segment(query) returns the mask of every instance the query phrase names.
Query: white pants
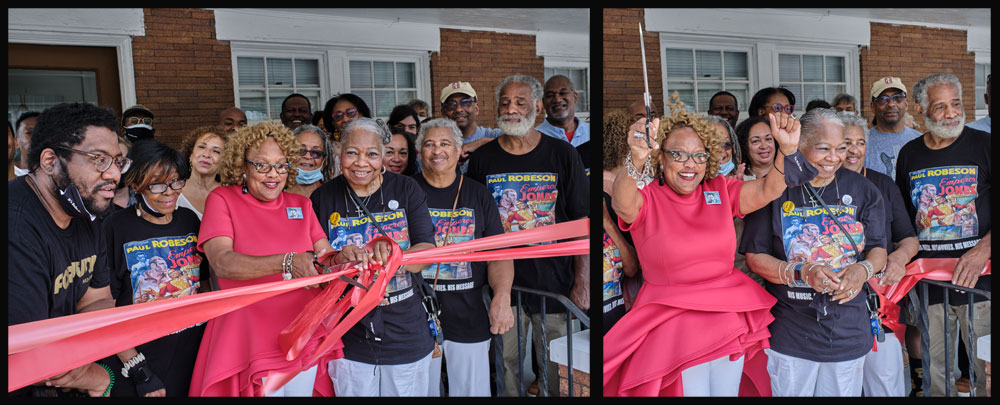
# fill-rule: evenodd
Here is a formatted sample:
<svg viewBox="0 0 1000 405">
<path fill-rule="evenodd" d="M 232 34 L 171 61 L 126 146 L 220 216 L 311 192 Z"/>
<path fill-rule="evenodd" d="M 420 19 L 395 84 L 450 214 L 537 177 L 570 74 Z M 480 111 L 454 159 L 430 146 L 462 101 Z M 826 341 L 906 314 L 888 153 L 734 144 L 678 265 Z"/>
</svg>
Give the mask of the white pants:
<svg viewBox="0 0 1000 405">
<path fill-rule="evenodd" d="M 352 361 L 345 358 L 334 360 L 329 363 L 329 371 L 334 387 L 335 395 L 339 397 L 356 396 L 378 397 L 405 396 L 428 396 L 431 352 L 424 357 L 413 363 L 394 365 L 376 365 Z"/>
<path fill-rule="evenodd" d="M 903 368 L 902 348 L 894 333 L 885 333 L 885 341 L 877 343 L 878 351 L 871 351 L 864 357 L 863 376 L 863 391 L 865 397 L 905 397 L 908 393 L 905 388 Z"/>
<path fill-rule="evenodd" d="M 715 397 L 724 396 L 734 397 L 738 396 L 744 361 L 743 355 L 735 361 L 730 361 L 728 355 L 711 361 L 693 366 L 682 371 L 683 395 L 687 397 L 701 396 L 706 397 L 711 396 Z"/>
<path fill-rule="evenodd" d="M 312 397 L 317 370 L 317 366 L 312 367 L 299 373 L 286 384 L 273 392 L 265 395 L 267 397 Z M 266 381 L 268 377 L 262 377 L 262 384 Z"/>
<path fill-rule="evenodd" d="M 828 396 L 857 397 L 861 395 L 864 360 L 864 356 L 852 360 L 837 362 L 816 362 L 781 354 L 770 349 L 764 349 L 768 357 L 767 368 L 771 380 L 772 396 L 776 397 L 791 396 L 805 397 L 810 396 Z"/>
<path fill-rule="evenodd" d="M 463 343 L 445 340 L 442 347 L 446 364 L 448 379 L 448 396 L 453 397 L 487 397 L 491 396 L 490 382 L 489 353 L 490 340 L 476 343 Z M 436 376 L 440 376 L 440 372 Z"/>
</svg>

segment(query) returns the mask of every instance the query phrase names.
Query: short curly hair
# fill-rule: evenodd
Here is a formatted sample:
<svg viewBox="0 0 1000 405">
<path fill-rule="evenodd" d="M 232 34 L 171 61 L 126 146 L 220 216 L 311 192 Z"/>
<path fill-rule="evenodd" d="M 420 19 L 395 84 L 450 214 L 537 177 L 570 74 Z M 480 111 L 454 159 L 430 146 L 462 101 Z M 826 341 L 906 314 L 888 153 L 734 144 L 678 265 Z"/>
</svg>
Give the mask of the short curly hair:
<svg viewBox="0 0 1000 405">
<path fill-rule="evenodd" d="M 716 176 L 721 163 L 717 157 L 722 156 L 722 145 L 726 137 L 718 131 L 711 121 L 696 113 L 686 109 L 686 105 L 680 99 L 678 93 L 674 92 L 670 98 L 671 102 L 667 104 L 670 115 L 663 116 L 660 120 L 660 125 L 657 131 L 656 141 L 660 144 L 660 148 L 652 151 L 651 155 L 655 162 L 659 162 L 661 152 L 664 148 L 668 135 L 674 131 L 683 128 L 689 128 L 693 129 L 705 146 L 709 156 L 706 166 L 705 176 L 702 182 L 712 179 Z M 659 167 L 659 174 L 662 174 L 663 167 Z"/>
<path fill-rule="evenodd" d="M 215 135 L 222 139 L 223 143 L 227 142 L 228 134 L 220 125 L 205 125 L 194 129 L 186 135 L 182 141 L 180 150 L 185 160 L 189 161 L 195 145 L 198 140 L 204 135 L 210 133 Z"/>
<path fill-rule="evenodd" d="M 302 145 L 289 129 L 280 123 L 264 122 L 256 125 L 244 127 L 229 135 L 225 145 L 219 173 L 222 185 L 242 184 L 247 165 L 245 161 L 248 151 L 254 148 L 258 148 L 268 138 L 274 139 L 278 144 L 291 169 L 290 168 L 283 191 L 297 184 L 294 170 L 298 165 Z"/>
<path fill-rule="evenodd" d="M 28 154 L 28 169 L 33 171 L 39 167 L 41 152 L 47 148 L 52 148 L 56 155 L 68 160 L 72 152 L 55 146 L 74 147 L 84 141 L 87 127 L 91 126 L 106 128 L 117 135 L 119 131 L 118 120 L 113 112 L 109 109 L 86 103 L 63 103 L 48 108 L 39 115 L 32 134 L 30 148 Z"/>
<path fill-rule="evenodd" d="M 621 166 L 629 149 L 626 136 L 631 123 L 632 117 L 625 109 L 617 109 L 603 115 L 603 135 L 602 166 L 604 170 L 612 170 Z"/>
</svg>

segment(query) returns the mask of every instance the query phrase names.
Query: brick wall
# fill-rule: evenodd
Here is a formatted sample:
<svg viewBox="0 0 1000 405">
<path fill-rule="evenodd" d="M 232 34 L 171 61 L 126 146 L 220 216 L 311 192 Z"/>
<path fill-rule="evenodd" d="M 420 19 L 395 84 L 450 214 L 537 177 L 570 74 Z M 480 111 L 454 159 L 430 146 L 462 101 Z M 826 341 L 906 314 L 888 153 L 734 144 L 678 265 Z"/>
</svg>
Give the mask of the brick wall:
<svg viewBox="0 0 1000 405">
<path fill-rule="evenodd" d="M 234 105 L 232 61 L 229 42 L 216 40 L 214 11 L 195 9 L 148 9 L 144 10 L 145 36 L 132 37 L 137 103 L 145 106 L 155 113 L 156 138 L 174 147 L 179 147 L 182 137 L 197 126 L 217 123 L 218 112 Z"/>
<path fill-rule="evenodd" d="M 626 108 L 634 101 L 641 100 L 644 89 L 641 54 L 638 31 L 638 24 L 643 23 L 645 29 L 643 9 L 603 9 L 603 107 L 605 111 L 617 108 Z M 657 33 L 646 32 L 644 36 L 649 85 L 654 107 L 662 114 L 663 109 L 662 79 L 659 48 L 659 38 Z"/>
<path fill-rule="evenodd" d="M 457 81 L 468 81 L 477 93 L 480 112 L 477 118 L 477 125 L 488 127 L 496 127 L 496 114 L 495 87 L 507 76 L 518 74 L 528 75 L 544 83 L 544 60 L 536 55 L 535 37 L 531 35 L 449 29 L 440 29 L 440 52 L 432 54 L 430 62 L 431 78 L 431 99 L 425 101 L 433 105 L 435 116 L 441 116 L 440 97 L 441 89 L 450 83 Z M 537 123 L 541 123 L 544 113 L 535 118 Z"/>
<path fill-rule="evenodd" d="M 861 47 L 860 58 L 860 73 L 861 93 L 859 99 L 864 116 L 870 124 L 873 114 L 870 95 L 871 86 L 877 80 L 886 76 L 895 76 L 900 78 L 908 90 L 908 112 L 913 115 L 921 131 L 926 131 L 922 117 L 916 112 L 914 99 L 912 95 L 913 86 L 923 77 L 942 72 L 954 74 L 963 85 L 963 101 L 967 123 L 975 120 L 975 100 L 974 81 L 975 65 L 974 54 L 967 51 L 967 31 L 959 30 L 879 23 L 872 22 L 871 27 L 871 36 L 870 47 Z"/>
</svg>

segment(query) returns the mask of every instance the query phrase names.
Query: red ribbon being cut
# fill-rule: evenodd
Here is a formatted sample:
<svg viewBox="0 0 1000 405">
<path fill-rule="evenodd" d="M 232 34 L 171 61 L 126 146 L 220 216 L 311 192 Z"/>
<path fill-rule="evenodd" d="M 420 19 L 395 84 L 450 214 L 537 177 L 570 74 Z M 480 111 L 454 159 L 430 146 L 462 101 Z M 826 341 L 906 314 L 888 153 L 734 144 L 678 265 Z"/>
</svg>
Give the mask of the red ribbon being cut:
<svg viewBox="0 0 1000 405">
<path fill-rule="evenodd" d="M 510 248 L 516 246 L 583 237 L 589 234 L 589 218 L 574 221 L 484 238 L 411 253 L 402 253 L 394 242 L 388 263 L 383 267 L 375 263 L 363 271 L 354 263 L 335 266 L 332 273 L 212 292 L 48 319 L 8 327 L 8 392 L 57 375 L 67 371 L 277 295 L 314 284 L 329 283 L 321 294 L 308 303 L 296 318 L 278 335 L 279 343 L 289 360 L 299 357 L 305 343 L 318 331 L 329 331 L 323 343 L 304 364 L 308 364 L 322 356 L 352 326 L 381 302 L 388 282 L 402 264 L 518 259 L 589 254 L 589 241 L 585 239 L 534 246 Z M 271 373 L 264 387 L 264 392 L 270 392 L 286 383 L 295 374 Z M 341 276 L 353 279 L 369 289 L 355 288 L 351 294 L 341 297 L 349 284 Z M 383 238 L 376 238 L 369 245 Z"/>
</svg>

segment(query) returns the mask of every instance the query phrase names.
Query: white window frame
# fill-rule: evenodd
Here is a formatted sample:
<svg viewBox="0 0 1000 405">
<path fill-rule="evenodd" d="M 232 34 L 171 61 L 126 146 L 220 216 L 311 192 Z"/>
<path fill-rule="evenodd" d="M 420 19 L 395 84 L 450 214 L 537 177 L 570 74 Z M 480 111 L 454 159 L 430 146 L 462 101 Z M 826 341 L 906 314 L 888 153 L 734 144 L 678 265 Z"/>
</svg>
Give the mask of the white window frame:
<svg viewBox="0 0 1000 405">
<path fill-rule="evenodd" d="M 430 80 L 429 57 L 428 52 L 416 51 L 387 50 L 382 52 L 354 50 L 348 51 L 343 55 L 340 68 L 341 78 L 344 84 L 343 90 L 336 93 L 350 91 L 350 60 L 362 61 L 393 62 L 415 63 L 415 79 L 417 98 L 426 101 L 431 108 L 427 116 L 433 116 L 434 99 L 430 92 Z M 388 118 L 388 111 L 385 116 L 377 116 L 372 118 Z M 408 100 L 396 104 L 405 104 Z M 369 106 L 371 110 L 376 106 Z"/>
<path fill-rule="evenodd" d="M 303 59 L 319 59 L 320 105 L 311 106 L 314 111 L 323 109 L 325 102 L 337 94 L 350 92 L 350 72 L 349 63 L 351 59 L 364 60 L 414 62 L 416 67 L 417 97 L 425 101 L 432 96 L 430 90 L 430 58 L 426 51 L 412 51 L 393 49 L 359 49 L 335 46 L 317 46 L 237 41 L 231 41 L 231 55 L 233 74 L 233 89 L 236 106 L 240 108 L 237 57 L 259 57 Z M 250 121 L 251 125 L 262 121 Z"/>
<path fill-rule="evenodd" d="M 771 38 L 735 38 L 727 36 L 666 33 L 660 32 L 661 73 L 663 86 L 664 103 L 669 101 L 666 66 L 666 48 L 699 49 L 743 52 L 748 50 L 749 59 L 748 72 L 750 76 L 750 98 L 761 88 L 779 86 L 778 57 L 779 53 L 833 56 L 841 56 L 845 58 L 845 72 L 846 92 L 861 100 L 859 49 L 857 45 L 835 43 L 823 43 L 789 40 L 775 40 Z M 747 105 L 741 105 L 739 120 L 747 118 Z M 794 116 L 800 116 L 805 112 L 796 108 Z"/>
<path fill-rule="evenodd" d="M 975 60 L 974 64 L 982 64 L 989 65 L 992 71 L 991 56 L 990 52 L 977 51 L 975 54 Z M 980 119 L 987 116 L 989 111 L 987 108 L 981 109 L 975 109 L 975 104 L 973 105 L 974 109 L 975 119 L 971 121 Z M 972 85 L 972 89 L 974 97 L 978 97 L 975 93 L 975 88 L 977 87 L 974 80 Z M 976 99 L 975 102 L 979 102 Z"/>
<path fill-rule="evenodd" d="M 586 69 L 588 95 L 588 104 L 591 111 L 583 112 L 576 112 L 575 116 L 579 119 L 589 122 L 592 112 L 595 107 L 593 103 L 593 96 L 594 91 L 591 80 L 592 70 L 590 66 L 589 59 L 585 58 L 575 58 L 551 56 L 544 57 L 544 68 L 549 69 Z M 575 83 L 573 87 L 578 87 Z"/>
<path fill-rule="evenodd" d="M 774 53 L 773 62 L 775 71 L 774 78 L 774 86 L 780 85 L 779 60 L 779 54 L 795 55 L 800 57 L 800 63 L 802 60 L 802 56 L 824 56 L 824 82 L 805 82 L 803 75 L 797 83 L 804 84 L 817 84 L 821 83 L 824 87 L 830 83 L 826 81 L 826 68 L 825 57 L 840 57 L 844 58 L 844 80 L 845 92 L 849 92 L 851 88 L 851 82 L 849 64 L 848 59 L 850 55 L 833 50 L 827 49 L 788 47 L 778 47 Z M 806 106 L 810 100 L 797 100 L 796 112 L 804 113 Z M 832 103 L 832 99 L 838 94 L 832 94 L 826 101 Z M 854 95 L 856 98 L 861 99 L 858 95 Z M 803 65 L 800 64 L 800 70 Z"/>
</svg>

